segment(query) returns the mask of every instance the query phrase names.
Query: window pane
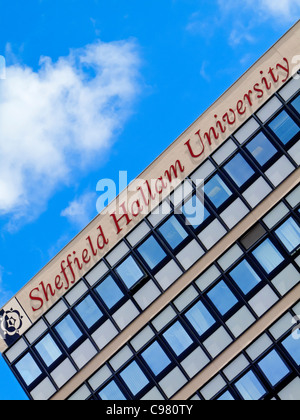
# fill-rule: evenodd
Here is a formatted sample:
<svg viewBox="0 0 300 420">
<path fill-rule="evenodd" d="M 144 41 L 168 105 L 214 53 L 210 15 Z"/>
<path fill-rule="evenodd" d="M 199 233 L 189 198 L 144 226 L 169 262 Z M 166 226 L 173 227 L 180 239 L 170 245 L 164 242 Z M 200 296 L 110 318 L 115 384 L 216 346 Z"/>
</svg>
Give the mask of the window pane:
<svg viewBox="0 0 300 420">
<path fill-rule="evenodd" d="M 86 298 L 75 308 L 77 312 L 87 327 L 87 328 L 91 328 L 98 320 L 100 320 L 103 315 L 103 314 L 94 301 L 91 296 L 89 296 Z"/>
<path fill-rule="evenodd" d="M 270 240 L 268 239 L 259 246 L 253 253 L 254 256 L 265 270 L 268 274 L 269 274 L 283 262 L 284 260 L 283 256 L 280 253 Z"/>
<path fill-rule="evenodd" d="M 143 272 L 140 268 L 135 261 L 131 255 L 130 257 L 125 260 L 116 270 L 116 271 L 124 282 L 128 288 L 130 288 L 144 277 L 144 273 Z"/>
<path fill-rule="evenodd" d="M 142 354 L 143 359 L 144 359 L 151 369 L 156 376 L 160 374 L 166 367 L 170 365 L 171 361 L 161 347 L 157 342 L 155 342 L 144 352 Z"/>
<path fill-rule="evenodd" d="M 274 350 L 267 356 L 258 364 L 261 369 L 271 384 L 273 386 L 277 385 L 284 377 L 288 375 L 290 371 L 281 358 L 277 352 Z"/>
<path fill-rule="evenodd" d="M 177 356 L 178 356 L 184 352 L 193 342 L 192 340 L 185 330 L 182 326 L 180 322 L 177 322 L 163 334 L 164 338 L 166 339 L 170 346 Z"/>
<path fill-rule="evenodd" d="M 247 146 L 247 148 L 252 155 L 257 161 L 261 166 L 262 166 L 268 162 L 277 152 L 277 150 L 262 132 L 261 131 Z"/>
<path fill-rule="evenodd" d="M 149 381 L 136 362 L 134 362 L 128 366 L 120 375 L 134 396 L 136 395 L 144 388 L 149 384 Z"/>
<path fill-rule="evenodd" d="M 139 252 L 150 268 L 150 269 L 154 269 L 167 255 L 161 247 L 153 236 L 151 236 L 143 245 L 138 248 Z"/>
<path fill-rule="evenodd" d="M 237 303 L 238 303 L 238 300 L 227 286 L 224 281 L 221 281 L 218 285 L 213 288 L 208 294 L 208 296 L 213 303 L 221 314 L 224 315 Z"/>
<path fill-rule="evenodd" d="M 292 105 L 298 112 L 300 115 L 300 96 L 298 96 L 292 103 Z"/>
<path fill-rule="evenodd" d="M 285 340 L 284 340 L 282 344 L 286 350 L 287 350 L 290 355 L 295 361 L 299 366 L 300 364 L 300 344 L 299 340 L 297 340 L 291 335 Z"/>
<path fill-rule="evenodd" d="M 225 392 L 220 398 L 217 399 L 220 401 L 234 401 L 235 399 L 229 391 Z"/>
<path fill-rule="evenodd" d="M 96 289 L 96 290 L 109 309 L 110 309 L 125 296 L 111 276 L 108 276 Z"/>
<path fill-rule="evenodd" d="M 277 116 L 273 122 L 269 125 L 271 129 L 277 136 L 282 142 L 283 144 L 287 144 L 300 130 L 299 126 L 295 123 L 293 119 L 288 115 L 286 111 L 284 111 L 280 113 L 278 117 Z"/>
<path fill-rule="evenodd" d="M 222 180 L 219 175 L 215 175 L 205 186 L 205 193 L 217 208 L 221 206 L 232 194 L 230 190 Z"/>
<path fill-rule="evenodd" d="M 126 400 L 125 396 L 123 394 L 117 385 L 116 385 L 115 381 L 112 381 L 109 385 L 104 388 L 100 393 L 99 391 L 99 395 L 102 400 L 113 401 L 121 401 Z"/>
<path fill-rule="evenodd" d="M 48 333 L 35 347 L 38 352 L 47 366 L 48 367 L 50 367 L 62 354 L 62 353 L 52 338 Z"/>
<path fill-rule="evenodd" d="M 42 373 L 41 371 L 30 354 L 28 354 L 22 358 L 15 366 L 18 371 L 26 384 L 28 386 L 34 382 L 41 374 Z"/>
<path fill-rule="evenodd" d="M 172 216 L 167 222 L 158 229 L 161 234 L 171 247 L 173 249 L 174 249 L 188 237 L 188 234 L 175 217 L 176 216 Z"/>
<path fill-rule="evenodd" d="M 258 400 L 263 397 L 266 393 L 266 391 L 256 376 L 251 370 L 250 372 L 245 375 L 242 379 L 238 381 L 235 385 L 238 390 L 244 399 L 245 400 L 249 401 Z"/>
<path fill-rule="evenodd" d="M 210 215 L 209 211 L 204 206 L 196 195 L 195 195 L 183 205 L 181 209 L 182 214 L 184 215 L 190 225 L 194 227 L 195 229 L 203 223 Z"/>
<path fill-rule="evenodd" d="M 255 286 L 261 282 L 260 278 L 247 261 L 244 260 L 244 261 L 235 268 L 230 274 L 230 275 L 238 286 L 243 292 L 245 294 L 249 293 Z"/>
<path fill-rule="evenodd" d="M 246 161 L 240 154 L 237 154 L 229 163 L 224 166 L 225 171 L 227 172 L 229 176 L 233 179 L 236 184 L 240 187 L 246 183 L 255 173 L 254 171 Z"/>
<path fill-rule="evenodd" d="M 69 314 L 68 316 L 55 327 L 55 329 L 58 333 L 64 342 L 67 346 L 67 347 L 71 347 L 82 335 L 81 331 L 79 329 Z"/>
<path fill-rule="evenodd" d="M 298 225 L 294 220 L 295 219 L 290 218 L 278 229 L 277 229 L 275 233 L 288 250 L 290 252 L 294 251 L 300 244 L 300 229 Z"/>
<path fill-rule="evenodd" d="M 202 302 L 199 302 L 185 314 L 186 317 L 195 329 L 199 335 L 200 336 L 204 334 L 208 329 L 214 325 L 216 321 L 203 304 Z"/>
</svg>

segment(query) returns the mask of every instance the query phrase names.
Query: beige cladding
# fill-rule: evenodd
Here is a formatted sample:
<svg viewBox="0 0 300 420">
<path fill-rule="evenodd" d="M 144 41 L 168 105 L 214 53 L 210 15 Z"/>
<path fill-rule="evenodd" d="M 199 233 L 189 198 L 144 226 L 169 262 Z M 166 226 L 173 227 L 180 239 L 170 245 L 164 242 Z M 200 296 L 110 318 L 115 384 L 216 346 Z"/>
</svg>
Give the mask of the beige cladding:
<svg viewBox="0 0 300 420">
<path fill-rule="evenodd" d="M 288 60 L 290 67 L 290 76 L 292 76 L 291 71 L 295 72 L 300 65 L 292 64 L 293 57 L 300 54 L 300 22 L 299 22 L 281 39 L 197 120 L 138 177 L 149 181 L 160 178 L 179 158 L 185 169 L 182 173 L 178 171 L 178 178 L 182 180 L 192 173 L 219 145 L 235 131 L 282 86 L 282 81 L 287 73 L 280 71 L 280 78 L 277 84 L 272 81 L 272 87 L 267 93 L 265 89 L 263 99 L 257 100 L 253 94 L 253 107 L 247 106 L 247 110 L 244 115 L 239 117 L 234 125 L 227 127 L 227 132 L 209 147 L 208 141 L 204 140 L 206 145 L 205 152 L 197 159 L 192 159 L 185 144 L 190 139 L 195 137 L 195 133 L 200 129 L 202 133 L 209 131 L 210 127 L 216 127 L 216 114 L 222 121 L 222 116 L 232 108 L 236 109 L 238 101 L 243 100 L 245 94 L 252 90 L 256 83 L 261 83 L 261 70 L 271 83 L 271 76 L 268 72 L 270 67 L 274 68 L 278 64 L 285 65 L 284 57 Z M 99 215 L 52 260 L 24 287 L 15 296 L 30 320 L 34 323 L 67 291 L 63 287 L 60 292 L 56 290 L 55 296 L 43 305 L 42 309 L 35 312 L 32 309 L 32 302 L 29 297 L 30 292 L 36 288 L 40 288 L 40 282 L 54 285 L 56 276 L 61 272 L 61 262 L 75 251 L 77 256 L 82 255 L 83 250 L 87 248 L 87 238 L 90 237 L 93 243 L 96 244 L 99 233 L 98 227 L 101 225 L 106 236 L 109 240 L 109 244 L 105 246 L 102 252 L 98 252 L 82 270 L 76 273 L 76 282 L 91 269 L 123 238 L 145 217 L 145 212 L 133 218 L 132 222 L 126 227 L 123 220 L 122 231 L 118 236 L 115 224 L 110 214 L 124 202 L 124 197 L 128 194 L 128 199 L 133 199 L 137 193 L 130 191 L 130 186 L 105 211 Z M 171 192 L 167 190 L 160 197 L 160 202 Z M 4 352 L 3 342 L 0 338 L 0 350 Z"/>
</svg>

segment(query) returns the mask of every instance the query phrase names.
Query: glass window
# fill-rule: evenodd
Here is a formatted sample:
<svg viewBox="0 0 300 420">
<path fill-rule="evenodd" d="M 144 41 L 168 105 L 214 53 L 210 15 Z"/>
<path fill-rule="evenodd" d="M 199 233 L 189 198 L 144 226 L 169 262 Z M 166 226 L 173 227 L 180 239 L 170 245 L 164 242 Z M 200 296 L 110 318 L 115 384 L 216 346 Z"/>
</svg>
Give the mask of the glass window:
<svg viewBox="0 0 300 420">
<path fill-rule="evenodd" d="M 246 260 L 245 260 L 237 266 L 230 274 L 230 275 L 238 286 L 243 292 L 245 294 L 249 293 L 254 287 L 258 285 L 261 281 L 260 277 L 257 274 Z"/>
<path fill-rule="evenodd" d="M 234 401 L 235 399 L 229 391 L 225 392 L 220 398 L 217 399 L 220 401 Z"/>
<path fill-rule="evenodd" d="M 250 371 L 241 379 L 235 384 L 236 387 L 242 396 L 244 400 L 249 401 L 253 401 L 261 399 L 266 393 L 266 391 L 256 376 L 252 371 Z"/>
<path fill-rule="evenodd" d="M 103 315 L 103 314 L 94 301 L 91 296 L 87 296 L 80 304 L 75 307 L 76 311 L 79 315 L 87 327 L 87 328 L 91 328 L 98 320 L 100 320 Z"/>
<path fill-rule="evenodd" d="M 300 244 L 300 230 L 299 226 L 295 221 L 293 218 L 289 218 L 279 229 L 277 229 L 275 233 L 288 250 L 290 252 L 294 251 Z"/>
<path fill-rule="evenodd" d="M 184 241 L 188 236 L 187 232 L 185 230 L 178 221 L 175 216 L 173 216 L 157 230 L 159 230 L 159 231 L 167 242 L 171 247 L 173 249 L 174 249 Z"/>
<path fill-rule="evenodd" d="M 170 346 L 177 356 L 181 354 L 189 347 L 193 344 L 193 341 L 181 324 L 178 320 L 171 328 L 169 328 L 163 335 L 165 339 L 166 339 Z"/>
<path fill-rule="evenodd" d="M 62 354 L 62 353 L 51 336 L 48 333 L 35 347 L 41 357 L 47 366 L 48 367 L 50 367 Z"/>
<path fill-rule="evenodd" d="M 268 238 L 267 240 L 262 243 L 253 253 L 254 256 L 267 273 L 269 274 L 276 268 L 284 261 L 284 258 L 273 244 Z"/>
<path fill-rule="evenodd" d="M 121 401 L 126 400 L 125 396 L 124 395 L 119 388 L 115 382 L 116 381 L 112 381 L 109 385 L 106 386 L 103 390 L 99 392 L 99 395 L 102 400 L 113 401 Z"/>
<path fill-rule="evenodd" d="M 141 354 L 143 358 L 156 376 L 160 374 L 166 367 L 170 365 L 171 361 L 159 344 L 155 341 L 148 349 Z"/>
<path fill-rule="evenodd" d="M 145 243 L 138 248 L 138 251 L 151 269 L 154 269 L 167 255 L 165 252 L 152 235 Z"/>
<path fill-rule="evenodd" d="M 237 154 L 229 163 L 224 166 L 224 169 L 237 185 L 239 187 L 240 187 L 246 183 L 255 173 L 253 169 L 251 167 L 246 161 L 240 154 Z"/>
<path fill-rule="evenodd" d="M 185 315 L 188 320 L 195 329 L 199 335 L 199 336 L 203 335 L 206 331 L 214 325 L 216 321 L 210 313 L 206 308 L 202 302 L 199 302 L 191 308 Z"/>
<path fill-rule="evenodd" d="M 82 335 L 81 331 L 79 329 L 69 314 L 68 316 L 55 327 L 55 329 L 62 339 L 67 346 L 67 347 L 71 347 Z"/>
<path fill-rule="evenodd" d="M 191 198 L 182 206 L 181 211 L 190 225 L 194 227 L 195 229 L 201 225 L 210 215 L 210 213 L 209 212 L 196 195 L 195 195 Z"/>
<path fill-rule="evenodd" d="M 110 309 L 117 304 L 116 303 L 120 301 L 124 296 L 123 292 L 121 291 L 119 287 L 111 276 L 108 276 L 96 289 L 97 292 L 100 296 L 106 305 L 109 309 Z"/>
<path fill-rule="evenodd" d="M 238 300 L 225 283 L 226 282 L 222 281 L 212 289 L 208 294 L 208 296 L 213 303 L 221 314 L 224 315 L 236 304 L 238 303 Z"/>
<path fill-rule="evenodd" d="M 269 125 L 271 129 L 277 136 L 282 142 L 283 144 L 287 144 L 300 130 L 299 126 L 295 123 L 293 119 L 288 115 L 286 111 L 282 111 Z"/>
<path fill-rule="evenodd" d="M 31 385 L 42 373 L 40 369 L 37 365 L 32 356 L 29 353 L 23 357 L 15 366 L 17 370 L 23 379 L 27 386 Z"/>
<path fill-rule="evenodd" d="M 263 359 L 258 365 L 265 375 L 271 384 L 273 386 L 277 385 L 282 379 L 290 373 L 290 371 L 279 355 L 275 349 L 270 354 Z"/>
<path fill-rule="evenodd" d="M 268 139 L 261 131 L 250 143 L 246 146 L 248 150 L 256 160 L 261 166 L 265 165 L 277 152 L 277 150 Z"/>
<path fill-rule="evenodd" d="M 292 105 L 298 112 L 300 115 L 300 96 L 298 96 L 292 103 Z"/>
<path fill-rule="evenodd" d="M 144 273 L 143 272 L 140 268 L 135 261 L 132 256 L 130 256 L 118 267 L 117 267 L 116 271 L 124 282 L 128 288 L 130 288 L 144 277 Z"/>
<path fill-rule="evenodd" d="M 282 344 L 286 350 L 287 350 L 290 355 L 295 361 L 298 364 L 296 365 L 300 365 L 300 344 L 299 340 L 296 340 L 291 334 L 287 339 L 282 342 Z"/>
<path fill-rule="evenodd" d="M 132 362 L 120 375 L 134 396 L 135 396 L 144 388 L 149 384 L 149 381 L 136 362 Z"/>
<path fill-rule="evenodd" d="M 206 185 L 205 183 L 205 193 L 212 202 L 217 208 L 221 206 L 227 199 L 231 197 L 232 193 L 230 189 L 227 186 L 222 180 L 219 175 L 215 175 Z"/>
</svg>

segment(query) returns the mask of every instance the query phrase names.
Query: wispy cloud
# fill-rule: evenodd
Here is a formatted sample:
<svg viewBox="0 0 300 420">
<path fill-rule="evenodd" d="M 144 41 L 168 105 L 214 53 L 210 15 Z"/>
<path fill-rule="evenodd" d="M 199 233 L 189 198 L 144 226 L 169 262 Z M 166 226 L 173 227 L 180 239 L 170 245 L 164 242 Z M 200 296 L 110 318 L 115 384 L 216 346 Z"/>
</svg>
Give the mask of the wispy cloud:
<svg viewBox="0 0 300 420">
<path fill-rule="evenodd" d="M 8 228 L 12 229 L 37 217 L 46 207 L 49 199 L 57 189 L 75 179 L 93 163 L 101 164 L 104 155 L 112 146 L 131 113 L 133 104 L 139 92 L 139 72 L 140 62 L 137 44 L 131 40 L 111 43 L 96 42 L 83 48 L 71 51 L 68 57 L 62 57 L 55 63 L 48 57 L 41 58 L 39 70 L 35 71 L 30 68 L 17 64 L 7 68 L 7 77 L 0 85 L 0 215 L 10 216 Z"/>
<path fill-rule="evenodd" d="M 81 196 L 69 203 L 68 207 L 61 212 L 61 216 L 68 219 L 70 223 L 74 225 L 80 229 L 84 228 L 92 219 L 96 214 L 96 203 L 97 197 L 96 193 L 91 192 L 87 192 Z"/>
<path fill-rule="evenodd" d="M 217 0 L 221 11 L 227 13 L 231 13 L 233 9 L 241 13 L 248 10 L 253 12 L 253 15 L 251 16 L 251 20 L 256 18 L 261 20 L 274 19 L 278 20 L 284 23 L 296 21 L 299 17 L 300 9 L 300 5 L 299 0 L 246 0 L 242 2 L 235 0 Z"/>
</svg>

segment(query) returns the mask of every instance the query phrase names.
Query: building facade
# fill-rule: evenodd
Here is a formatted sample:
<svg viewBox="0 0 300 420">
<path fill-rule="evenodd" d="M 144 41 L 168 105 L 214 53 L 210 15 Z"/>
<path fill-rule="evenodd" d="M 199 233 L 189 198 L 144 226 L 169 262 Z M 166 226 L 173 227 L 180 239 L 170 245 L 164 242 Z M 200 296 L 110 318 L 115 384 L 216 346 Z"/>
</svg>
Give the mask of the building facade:
<svg viewBox="0 0 300 420">
<path fill-rule="evenodd" d="M 119 400 L 300 400 L 300 251 L 300 185 L 299 181 L 300 145 L 300 26 L 299 22 L 281 39 L 184 133 L 134 182 L 67 246 L 0 311 L 0 350 L 30 399 L 37 400 L 72 400 L 76 399 Z"/>
</svg>

